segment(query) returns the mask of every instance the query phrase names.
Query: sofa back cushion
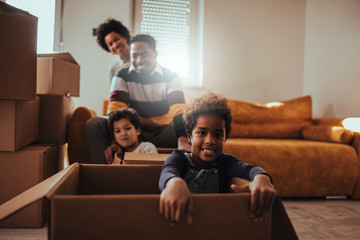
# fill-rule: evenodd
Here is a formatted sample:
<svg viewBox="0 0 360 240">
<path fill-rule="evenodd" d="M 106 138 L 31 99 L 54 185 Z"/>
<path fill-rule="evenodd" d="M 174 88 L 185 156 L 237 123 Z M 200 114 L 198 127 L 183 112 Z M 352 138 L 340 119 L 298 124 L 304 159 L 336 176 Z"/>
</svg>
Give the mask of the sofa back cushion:
<svg viewBox="0 0 360 240">
<path fill-rule="evenodd" d="M 259 104 L 236 100 L 229 100 L 229 104 L 231 108 L 233 116 L 232 130 L 229 137 L 234 138 L 301 138 L 302 136 L 301 131 L 304 126 L 311 123 L 312 117 L 312 100 L 310 95 L 305 96 L 289 100 L 277 102 L 271 102 L 263 104 Z"/>
</svg>

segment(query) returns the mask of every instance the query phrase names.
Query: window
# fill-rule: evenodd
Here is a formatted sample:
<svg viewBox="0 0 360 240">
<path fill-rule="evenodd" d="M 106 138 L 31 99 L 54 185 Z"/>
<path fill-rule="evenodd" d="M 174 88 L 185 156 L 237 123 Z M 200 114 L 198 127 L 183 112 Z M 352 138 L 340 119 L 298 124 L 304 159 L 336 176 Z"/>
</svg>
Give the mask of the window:
<svg viewBox="0 0 360 240">
<path fill-rule="evenodd" d="M 201 13 L 202 5 L 200 0 L 163 0 L 159 1 L 151 0 L 136 0 L 134 8 L 134 34 L 144 33 L 152 35 L 156 39 L 158 55 L 157 59 L 160 64 L 179 74 L 183 81 L 184 85 L 193 85 L 198 86 L 202 84 L 201 58 L 202 54 L 201 49 Z"/>
<path fill-rule="evenodd" d="M 6 3 L 13 6 L 26 11 L 35 16 L 38 17 L 38 22 L 37 45 L 37 53 L 47 53 L 53 51 L 54 41 L 54 30 L 55 8 L 55 0 L 6 0 Z"/>
</svg>

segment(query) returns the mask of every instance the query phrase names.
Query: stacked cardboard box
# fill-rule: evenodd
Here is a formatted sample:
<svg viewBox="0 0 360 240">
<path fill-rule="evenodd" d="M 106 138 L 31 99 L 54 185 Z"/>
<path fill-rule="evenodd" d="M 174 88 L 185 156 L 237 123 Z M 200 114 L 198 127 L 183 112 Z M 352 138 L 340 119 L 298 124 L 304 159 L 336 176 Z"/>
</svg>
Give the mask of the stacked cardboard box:
<svg viewBox="0 0 360 240">
<path fill-rule="evenodd" d="M 67 138 L 67 128 L 70 115 L 73 109 L 73 102 L 69 95 L 79 96 L 79 67 L 69 53 L 46 55 L 37 55 L 36 51 L 37 37 L 37 17 L 33 16 L 27 12 L 13 7 L 0 1 L 0 24 L 2 31 L 2 35 L 0 39 L 0 130 L 0 182 L 0 205 L 59 171 L 59 160 L 64 159 L 64 151 Z M 19 228 L 42 227 L 47 219 L 45 200 L 39 200 L 6 220 L 0 223 L 0 227 L 14 227 Z"/>
</svg>

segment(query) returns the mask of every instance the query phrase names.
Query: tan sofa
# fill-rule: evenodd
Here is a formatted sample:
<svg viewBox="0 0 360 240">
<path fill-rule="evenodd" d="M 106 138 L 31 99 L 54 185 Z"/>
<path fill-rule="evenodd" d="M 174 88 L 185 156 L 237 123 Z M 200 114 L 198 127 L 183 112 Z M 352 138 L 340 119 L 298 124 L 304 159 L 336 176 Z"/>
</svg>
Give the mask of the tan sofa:
<svg viewBox="0 0 360 240">
<path fill-rule="evenodd" d="M 360 134 L 343 128 L 341 119 L 312 119 L 312 101 L 310 96 L 305 96 L 293 100 L 263 104 L 255 104 L 242 101 L 230 100 L 233 116 L 232 132 L 224 147 L 224 152 L 231 153 L 245 162 L 261 166 L 271 174 L 275 188 L 281 197 L 312 197 L 335 196 L 346 196 L 356 199 L 360 198 L 359 156 L 360 152 Z"/>
<path fill-rule="evenodd" d="M 245 162 L 261 166 L 272 175 L 275 188 L 281 197 L 312 197 L 335 196 L 346 196 L 356 199 L 360 199 L 360 182 L 359 171 L 360 137 L 359 133 L 352 132 L 343 128 L 341 119 L 312 119 L 312 100 L 310 95 L 282 102 L 258 104 L 235 100 L 229 100 L 233 115 L 233 121 L 231 133 L 225 144 L 224 152 L 232 154 Z M 69 133 L 69 163 L 76 162 L 87 163 L 88 155 L 83 132 L 83 125 L 86 120 L 95 115 L 84 108 L 79 108 L 76 119 L 72 118 Z"/>
</svg>

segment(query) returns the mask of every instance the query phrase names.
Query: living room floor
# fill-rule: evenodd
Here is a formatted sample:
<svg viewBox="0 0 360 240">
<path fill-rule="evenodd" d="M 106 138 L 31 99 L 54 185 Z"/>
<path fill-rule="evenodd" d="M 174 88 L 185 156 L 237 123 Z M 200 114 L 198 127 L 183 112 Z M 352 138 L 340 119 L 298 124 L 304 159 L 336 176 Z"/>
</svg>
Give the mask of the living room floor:
<svg viewBox="0 0 360 240">
<path fill-rule="evenodd" d="M 341 199 L 283 199 L 283 203 L 291 220 L 300 240 L 327 239 L 341 240 L 350 239 L 359 239 L 360 233 L 360 201 Z M 47 239 L 47 227 L 40 229 L 0 229 L 0 239 L 5 240 L 18 240 L 22 239 L 31 240 L 43 240 Z"/>
</svg>

